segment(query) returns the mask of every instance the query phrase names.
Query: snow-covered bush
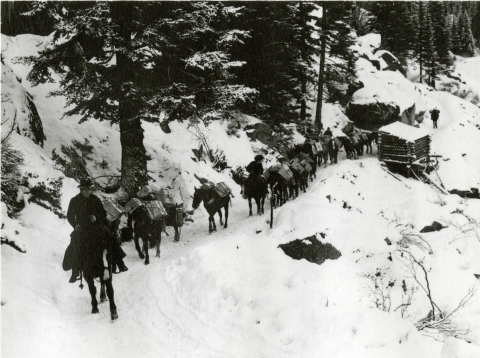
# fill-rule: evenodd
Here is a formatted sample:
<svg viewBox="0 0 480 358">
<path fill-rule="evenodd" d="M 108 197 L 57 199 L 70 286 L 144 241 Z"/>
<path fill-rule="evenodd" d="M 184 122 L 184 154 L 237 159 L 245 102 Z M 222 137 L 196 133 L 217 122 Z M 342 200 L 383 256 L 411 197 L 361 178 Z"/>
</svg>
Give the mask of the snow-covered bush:
<svg viewBox="0 0 480 358">
<path fill-rule="evenodd" d="M 1 200 L 6 204 L 9 216 L 15 216 L 24 206 L 23 200 L 18 200 L 19 190 L 19 184 L 21 177 L 21 173 L 20 166 L 24 164 L 24 157 L 23 153 L 14 147 L 10 140 L 8 135 L 4 138 L 2 138 L 1 147 Z"/>
<path fill-rule="evenodd" d="M 86 168 L 87 160 L 92 160 L 90 155 L 93 151 L 93 147 L 86 138 L 84 144 L 75 140 L 72 141 L 72 146 L 61 146 L 61 151 L 66 158 L 63 158 L 61 155 L 57 154 L 55 148 L 52 152 L 52 158 L 56 164 L 57 168 L 63 172 L 65 176 L 79 180 L 80 178 L 90 176 Z M 102 167 L 109 166 L 106 162 L 96 163 Z"/>
</svg>

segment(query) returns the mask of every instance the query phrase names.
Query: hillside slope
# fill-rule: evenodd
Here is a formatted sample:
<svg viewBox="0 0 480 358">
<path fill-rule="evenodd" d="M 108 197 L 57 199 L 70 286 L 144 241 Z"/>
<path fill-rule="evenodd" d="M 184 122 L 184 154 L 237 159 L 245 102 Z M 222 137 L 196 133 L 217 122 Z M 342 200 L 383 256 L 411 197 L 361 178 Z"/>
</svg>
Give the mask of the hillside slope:
<svg viewBox="0 0 480 358">
<path fill-rule="evenodd" d="M 228 227 L 208 236 L 206 212 L 200 207 L 193 216 L 194 222 L 184 226 L 180 242 L 174 243 L 171 227 L 167 229 L 170 236 L 162 235 L 161 259 L 153 258 L 150 266 L 144 266 L 131 242 L 123 244 L 129 271 L 113 276 L 119 319 L 111 325 L 106 304 L 100 305 L 100 315 L 90 315 L 90 298 L 87 290 L 68 283 L 69 274 L 60 268 L 71 230 L 66 220 L 28 200 L 32 193 L 25 192 L 26 205 L 19 220 L 9 219 L 2 204 L 2 237 L 8 237 L 27 251 L 23 253 L 2 244 L 2 357 L 137 357 L 362 357 L 381 357 L 470 358 L 480 356 L 480 301 L 478 293 L 469 299 L 468 305 L 449 317 L 453 333 L 431 329 L 418 331 L 415 324 L 429 315 L 431 304 L 422 287 L 426 287 L 425 268 L 433 300 L 446 316 L 454 311 L 469 291 L 479 286 L 476 276 L 480 274 L 480 201 L 443 194 L 433 187 L 414 180 L 395 177 L 384 171 L 374 154 L 350 162 L 341 152 L 339 164 L 319 169 L 307 192 L 274 211 L 273 229 L 269 224 L 269 215 L 249 217 L 247 204 L 228 172 L 216 172 L 208 161 L 195 161 L 192 149 L 199 149 L 198 131 L 182 123 L 171 123 L 172 134 L 165 134 L 157 124 L 144 122 L 145 144 L 150 158 L 148 164 L 153 186 L 171 186 L 189 209 L 197 176 L 228 183 L 234 194 Z M 43 149 L 27 137 L 12 133 L 12 139 L 25 155 L 30 187 L 61 178 L 60 207 L 64 213 L 70 199 L 77 191 L 77 182 L 63 176 L 52 159 L 52 151 L 87 139 L 91 148 L 87 169 L 95 177 L 120 173 L 120 150 L 118 128 L 103 122 L 89 121 L 80 125 L 77 118 L 62 118 L 64 99 L 46 97 L 55 84 L 31 87 L 26 80 L 28 68 L 14 61 L 15 56 L 33 54 L 49 39 L 25 35 L 13 38 L 2 37 L 2 58 L 32 97 L 42 121 L 46 138 Z M 440 177 L 455 187 L 476 185 L 480 173 L 478 108 L 449 94 L 413 84 L 390 71 L 363 72 L 367 91 L 397 86 L 420 108 L 441 107 L 439 130 L 434 132 L 428 120 L 419 125 L 432 133 L 433 149 L 444 156 L 440 166 Z M 263 143 L 250 141 L 244 130 L 228 136 L 228 123 L 216 122 L 207 128 L 199 127 L 213 148 L 223 150 L 231 167 L 246 165 L 258 150 L 267 150 Z M 334 259 L 326 259 L 320 266 L 305 259 L 296 260 L 285 254 L 284 247 L 293 243 L 304 252 L 325 260 L 324 251 L 315 249 L 333 246 L 342 255 Z M 337 106 L 330 105 L 325 108 L 325 126 L 340 128 L 347 120 Z M 419 232 L 435 220 L 445 226 L 442 230 L 426 233 Z M 413 264 L 407 251 L 422 264 Z"/>
</svg>

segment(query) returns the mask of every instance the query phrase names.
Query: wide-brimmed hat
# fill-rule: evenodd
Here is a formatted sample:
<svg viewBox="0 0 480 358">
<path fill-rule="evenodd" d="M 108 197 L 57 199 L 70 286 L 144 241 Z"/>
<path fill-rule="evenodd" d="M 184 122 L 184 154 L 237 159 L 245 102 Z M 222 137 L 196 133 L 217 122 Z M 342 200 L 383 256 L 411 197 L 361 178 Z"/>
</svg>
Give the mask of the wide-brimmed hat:
<svg viewBox="0 0 480 358">
<path fill-rule="evenodd" d="M 260 154 L 258 156 L 257 154 L 254 158 L 256 162 L 257 161 L 264 160 L 264 156 Z"/>
<path fill-rule="evenodd" d="M 78 188 L 89 188 L 93 186 L 94 185 L 93 181 L 89 178 L 84 178 L 80 179 L 80 185 L 79 183 Z"/>
</svg>

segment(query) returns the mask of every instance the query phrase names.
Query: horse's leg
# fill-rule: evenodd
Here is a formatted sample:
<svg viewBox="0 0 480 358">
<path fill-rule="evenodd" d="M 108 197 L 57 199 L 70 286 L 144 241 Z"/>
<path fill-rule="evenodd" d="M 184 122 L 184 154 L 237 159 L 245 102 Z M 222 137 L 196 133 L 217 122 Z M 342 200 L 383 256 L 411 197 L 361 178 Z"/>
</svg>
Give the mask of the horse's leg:
<svg viewBox="0 0 480 358">
<path fill-rule="evenodd" d="M 147 265 L 149 264 L 149 251 L 148 253 L 149 247 L 149 240 L 146 238 L 142 238 L 143 244 L 143 249 L 145 256 L 145 260 L 144 264 Z"/>
<path fill-rule="evenodd" d="M 174 241 L 178 242 L 180 239 L 180 233 L 179 226 L 177 221 L 175 221 L 174 228 L 175 232 Z"/>
<path fill-rule="evenodd" d="M 102 286 L 106 286 L 106 291 L 109 301 L 111 317 L 112 320 L 116 320 L 118 317 L 117 308 L 115 304 L 114 297 L 114 291 L 112 283 L 112 279 L 111 277 L 107 280 L 101 280 L 102 284 Z"/>
<path fill-rule="evenodd" d="M 216 229 L 216 225 L 214 215 L 215 214 L 214 212 L 211 216 L 212 221 L 212 225 L 213 229 L 212 231 L 214 232 L 218 231 Z"/>
<path fill-rule="evenodd" d="M 252 198 L 250 197 L 248 197 L 249 212 L 249 216 L 252 216 Z"/>
<path fill-rule="evenodd" d="M 218 210 L 218 212 L 217 210 L 220 220 L 220 225 L 224 225 L 223 220 L 223 215 L 220 207 Z"/>
<path fill-rule="evenodd" d="M 139 236 L 137 232 L 134 232 L 133 237 L 134 235 L 134 241 L 135 247 L 139 255 L 140 259 L 144 259 L 144 255 L 140 247 L 139 242 Z"/>
<path fill-rule="evenodd" d="M 87 283 L 91 297 L 92 313 L 92 314 L 96 314 L 99 313 L 98 306 L 98 302 L 96 298 L 96 288 L 95 286 L 93 277 L 84 277 Z"/>
<path fill-rule="evenodd" d="M 264 195 L 260 198 L 261 210 L 261 214 L 264 214 L 264 205 L 266 197 L 266 195 Z"/>
<path fill-rule="evenodd" d="M 212 233 L 213 231 L 212 216 L 209 215 L 208 222 L 209 220 L 209 233 Z"/>
<path fill-rule="evenodd" d="M 107 299 L 105 291 L 105 284 L 102 280 L 101 282 L 100 297 L 100 301 L 101 303 L 107 301 Z"/>
<path fill-rule="evenodd" d="M 224 207 L 225 213 L 225 221 L 224 228 L 227 228 L 228 226 L 228 220 L 229 210 L 228 206 L 230 202 L 230 197 L 229 199 L 226 203 Z"/>
<path fill-rule="evenodd" d="M 160 223 L 157 225 L 161 226 L 157 228 L 156 232 L 158 232 L 158 236 L 155 232 L 156 237 L 155 241 L 156 253 L 156 257 L 159 258 L 160 256 L 160 248 L 161 240 L 162 224 Z M 176 232 L 177 234 L 177 231 Z"/>
</svg>

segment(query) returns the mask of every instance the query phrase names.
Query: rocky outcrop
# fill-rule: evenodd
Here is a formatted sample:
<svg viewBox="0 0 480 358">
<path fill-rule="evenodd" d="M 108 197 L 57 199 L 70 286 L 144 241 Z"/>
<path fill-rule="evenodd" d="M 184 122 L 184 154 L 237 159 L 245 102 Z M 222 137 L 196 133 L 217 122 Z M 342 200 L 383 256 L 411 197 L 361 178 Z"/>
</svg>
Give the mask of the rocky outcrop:
<svg viewBox="0 0 480 358">
<path fill-rule="evenodd" d="M 397 70 L 405 76 L 406 76 L 406 71 L 398 59 L 392 54 L 388 51 L 382 50 L 383 51 L 378 51 L 376 54 L 378 58 L 384 61 L 386 65 L 386 67 L 382 68 L 382 70 L 397 71 Z"/>
<path fill-rule="evenodd" d="M 398 118 L 400 113 L 400 107 L 394 103 L 372 102 L 374 103 L 362 103 L 350 102 L 346 109 L 346 114 L 348 118 L 354 122 L 355 126 L 363 129 L 376 131 L 382 126 L 395 122 Z"/>
<path fill-rule="evenodd" d="M 399 120 L 401 122 L 409 125 L 414 126 L 417 124 L 416 121 L 416 114 L 415 116 L 416 110 L 416 106 L 414 103 L 412 106 L 403 111 L 404 112 L 400 115 Z"/>
<path fill-rule="evenodd" d="M 43 129 L 43 124 L 31 95 L 28 93 L 9 67 L 2 63 L 2 132 L 7 133 L 13 130 L 19 134 L 28 137 L 37 144 L 43 147 L 46 138 Z"/>
<path fill-rule="evenodd" d="M 273 130 L 267 125 L 263 123 L 255 123 L 254 125 L 246 125 L 245 130 L 248 136 L 252 141 L 257 140 L 264 144 L 274 148 L 276 141 Z"/>
</svg>

